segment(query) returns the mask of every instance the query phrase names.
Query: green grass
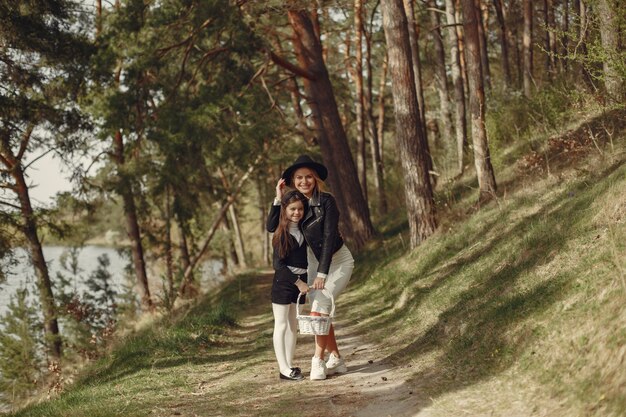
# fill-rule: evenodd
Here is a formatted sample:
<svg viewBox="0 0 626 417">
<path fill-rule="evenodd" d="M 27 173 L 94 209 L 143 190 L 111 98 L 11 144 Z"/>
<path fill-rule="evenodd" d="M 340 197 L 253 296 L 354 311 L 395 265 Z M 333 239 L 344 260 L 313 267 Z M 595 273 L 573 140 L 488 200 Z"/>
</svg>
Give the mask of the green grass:
<svg viewBox="0 0 626 417">
<path fill-rule="evenodd" d="M 350 298 L 350 304 L 342 309 L 356 315 L 361 332 L 376 328 L 375 341 L 389 346 L 387 359 L 396 365 L 427 362 L 414 373 L 409 385 L 428 380 L 425 397 L 438 398 L 507 373 L 523 373 L 566 405 L 565 415 L 622 415 L 626 407 L 624 358 L 626 342 L 626 286 L 624 282 L 624 265 L 626 257 L 626 168 L 623 157 L 614 161 L 595 160 L 594 165 L 570 172 L 567 179 L 548 177 L 529 184 L 517 184 L 515 192 L 466 217 L 464 222 L 443 223 L 445 229 L 411 253 L 405 253 L 400 246 L 389 258 L 395 260 L 380 267 L 380 259 L 367 253 L 358 259 L 359 272 L 369 276 Z M 458 201 L 476 194 L 459 192 L 456 184 Z"/>
</svg>

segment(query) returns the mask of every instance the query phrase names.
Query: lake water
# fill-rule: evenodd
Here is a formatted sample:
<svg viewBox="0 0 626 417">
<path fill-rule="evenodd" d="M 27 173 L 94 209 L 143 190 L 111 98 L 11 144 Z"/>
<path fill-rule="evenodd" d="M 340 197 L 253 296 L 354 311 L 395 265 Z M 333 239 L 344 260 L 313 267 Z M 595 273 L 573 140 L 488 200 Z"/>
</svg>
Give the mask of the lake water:
<svg viewBox="0 0 626 417">
<path fill-rule="evenodd" d="M 84 282 L 98 266 L 98 257 L 105 254 L 109 257 L 110 264 L 107 269 L 112 276 L 112 285 L 119 294 L 123 285 L 128 285 L 124 270 L 129 261 L 121 256 L 116 249 L 97 246 L 86 246 L 80 249 L 78 256 L 79 278 L 76 283 L 76 288 L 81 292 L 85 289 Z M 0 284 L 0 317 L 6 312 L 11 298 L 19 289 L 26 287 L 30 289 L 36 287 L 36 279 L 34 269 L 29 260 L 26 251 L 22 249 L 16 249 L 17 265 L 11 269 L 11 274 L 7 277 L 7 281 Z M 71 275 L 69 271 L 64 271 L 61 265 L 60 258 L 69 248 L 61 246 L 45 246 L 43 250 L 45 259 L 48 264 L 50 278 L 55 279 L 57 272 L 62 272 L 67 278 Z M 221 282 L 223 278 L 221 261 L 209 260 L 202 265 L 201 289 L 209 285 Z M 150 290 L 152 294 L 157 294 L 163 286 L 158 277 L 155 284 L 151 283 Z M 152 271 L 148 273 L 150 277 L 160 276 Z"/>
</svg>

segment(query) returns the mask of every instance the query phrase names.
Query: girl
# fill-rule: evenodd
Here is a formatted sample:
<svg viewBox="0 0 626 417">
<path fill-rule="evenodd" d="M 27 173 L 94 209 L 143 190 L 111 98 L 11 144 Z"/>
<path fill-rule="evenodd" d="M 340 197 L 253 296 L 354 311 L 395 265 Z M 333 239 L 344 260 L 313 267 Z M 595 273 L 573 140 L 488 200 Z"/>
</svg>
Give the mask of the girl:
<svg viewBox="0 0 626 417">
<path fill-rule="evenodd" d="M 299 224 L 304 215 L 307 198 L 296 189 L 285 193 L 280 200 L 278 205 L 273 206 L 268 219 L 268 232 L 275 232 L 272 240 L 273 248 L 273 267 L 275 271 L 271 293 L 272 307 L 275 322 L 273 337 L 273 344 L 280 373 L 280 379 L 298 381 L 304 378 L 299 367 L 293 366 L 297 335 L 296 303 L 299 293 L 307 293 L 309 289 L 307 282 L 307 250 L 305 240 L 299 228 Z M 278 214 L 278 226 L 274 221 L 272 229 L 269 225 L 269 219 L 276 219 Z M 279 207 L 280 213 L 276 213 Z"/>
</svg>

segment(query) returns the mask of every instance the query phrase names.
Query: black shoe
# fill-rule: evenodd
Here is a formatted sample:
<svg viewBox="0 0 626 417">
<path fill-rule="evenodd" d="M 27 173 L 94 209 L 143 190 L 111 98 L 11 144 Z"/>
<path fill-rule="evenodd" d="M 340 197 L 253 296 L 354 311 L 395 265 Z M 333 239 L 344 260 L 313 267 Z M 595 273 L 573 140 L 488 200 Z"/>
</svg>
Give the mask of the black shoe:
<svg viewBox="0 0 626 417">
<path fill-rule="evenodd" d="M 279 373 L 281 379 L 293 381 L 299 381 L 304 379 L 304 377 L 301 372 L 297 372 L 295 371 L 297 370 L 293 369 L 292 370 L 289 375 L 290 376 L 286 376 L 281 373 Z"/>
<path fill-rule="evenodd" d="M 298 367 L 294 367 L 292 368 L 290 369 L 298 374 L 301 374 L 302 373 L 300 368 Z"/>
</svg>

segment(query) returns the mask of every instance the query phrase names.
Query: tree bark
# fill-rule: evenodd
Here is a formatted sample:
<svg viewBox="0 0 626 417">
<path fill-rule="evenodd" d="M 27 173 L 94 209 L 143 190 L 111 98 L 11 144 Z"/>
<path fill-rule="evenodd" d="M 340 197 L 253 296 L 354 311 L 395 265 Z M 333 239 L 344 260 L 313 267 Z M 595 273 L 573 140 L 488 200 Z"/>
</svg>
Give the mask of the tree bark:
<svg viewBox="0 0 626 417">
<path fill-rule="evenodd" d="M 131 243 L 131 249 L 135 274 L 137 283 L 137 287 L 140 293 L 142 309 L 145 311 L 153 311 L 154 305 L 151 298 L 145 264 L 144 254 L 140 231 L 136 211 L 136 207 L 133 194 L 132 186 L 124 171 L 125 166 L 124 146 L 122 132 L 118 130 L 114 135 L 113 142 L 113 158 L 118 170 L 119 181 L 118 192 L 122 198 L 124 215 L 125 215 L 127 235 Z"/>
<path fill-rule="evenodd" d="M 555 11 L 554 0 L 548 0 L 548 17 L 550 56 L 550 63 L 552 71 L 552 76 L 556 75 L 557 67 L 557 47 L 556 32 L 557 30 L 555 18 Z"/>
<path fill-rule="evenodd" d="M 531 0 L 523 0 L 523 76 L 523 90 L 524 94 L 527 98 L 531 98 L 532 88 L 533 57 L 532 50 L 532 4 Z"/>
<path fill-rule="evenodd" d="M 384 149 L 385 105 L 385 89 L 387 76 L 388 64 L 388 57 L 386 53 L 383 60 L 382 71 L 381 77 L 379 81 L 379 90 L 377 108 L 378 106 L 378 118 L 377 129 L 379 140 L 380 157 L 381 169 L 384 174 Z"/>
<path fill-rule="evenodd" d="M 182 219 L 178 218 L 178 226 L 180 235 L 179 246 L 182 271 L 183 274 L 189 267 L 191 263 L 191 254 L 189 248 L 188 238 L 187 237 L 189 233 L 188 226 Z M 188 278 L 181 281 L 178 292 L 182 298 L 193 298 L 197 293 L 197 289 L 194 282 L 195 278 L 192 271 L 188 276 Z"/>
<path fill-rule="evenodd" d="M 233 244 L 237 259 L 237 263 L 240 268 L 247 268 L 242 232 L 240 227 L 234 201 L 229 208 L 229 215 L 232 226 L 232 231 L 229 224 L 227 224 L 227 228 L 231 231 L 231 236 L 233 236 Z M 230 185 L 228 179 L 221 168 L 218 168 L 218 173 L 221 179 L 223 186 L 227 193 L 231 194 Z"/>
<path fill-rule="evenodd" d="M 96 38 L 98 38 L 101 33 L 102 29 L 102 0 L 96 0 Z"/>
<path fill-rule="evenodd" d="M 496 187 L 495 176 L 491 163 L 485 125 L 485 103 L 484 88 L 482 76 L 478 26 L 479 22 L 473 0 L 462 0 L 465 32 L 469 86 L 471 93 L 469 99 L 472 137 L 475 165 L 479 186 L 479 201 L 487 200 L 495 197 Z"/>
<path fill-rule="evenodd" d="M 410 232 L 410 244 L 412 248 L 434 233 L 437 226 L 435 205 L 428 170 L 428 162 L 427 143 L 423 133 L 425 129 L 421 125 L 417 97 L 414 87 L 415 83 L 415 76 L 413 71 L 411 46 L 407 18 L 402 0 L 382 0 L 383 24 L 388 53 L 390 74 L 392 81 L 395 115 L 397 153 L 403 167 L 405 195 Z"/>
<path fill-rule="evenodd" d="M 430 19 L 432 27 L 431 32 L 433 39 L 434 50 L 436 58 L 434 72 L 440 103 L 440 115 L 442 123 L 443 137 L 446 148 L 446 154 L 449 158 L 455 148 L 454 143 L 454 138 L 453 125 L 449 95 L 447 74 L 446 73 L 445 51 L 443 43 L 443 39 L 440 28 L 440 13 L 434 0 L 429 0 L 428 5 L 430 9 Z"/>
<path fill-rule="evenodd" d="M 503 0 L 493 0 L 494 7 L 496 12 L 496 16 L 500 32 L 499 34 L 501 50 L 501 59 L 505 85 L 507 89 L 511 87 L 511 82 L 512 82 L 509 57 L 509 51 L 508 44 L 506 23 L 502 1 Z"/>
<path fill-rule="evenodd" d="M 585 61 L 588 53 L 587 46 L 587 41 L 589 25 L 588 6 L 585 1 L 579 0 L 575 3 L 579 18 L 579 38 L 577 44 L 576 52 L 582 56 L 582 61 L 583 61 L 581 70 L 582 72 L 583 78 L 587 85 L 594 90 L 596 90 L 592 76 L 588 67 Z"/>
<path fill-rule="evenodd" d="M 266 229 L 267 214 L 268 216 L 267 206 L 269 199 L 267 189 L 268 187 L 266 181 L 260 178 L 257 182 L 257 188 L 259 191 L 258 198 L 259 196 L 258 204 L 259 224 L 260 228 L 259 231 L 262 237 L 261 261 L 263 265 L 271 265 L 271 251 L 270 236 Z"/>
<path fill-rule="evenodd" d="M 354 7 L 355 64 L 354 68 L 355 88 L 356 101 L 355 106 L 357 133 L 357 167 L 364 198 L 366 202 L 368 201 L 367 178 L 366 142 L 365 133 L 364 98 L 363 73 L 363 0 L 354 0 Z"/>
<path fill-rule="evenodd" d="M 520 46 L 523 42 L 523 35 L 520 37 L 520 28 L 523 34 L 523 25 L 515 24 L 511 24 L 508 28 L 509 39 L 511 40 L 511 46 L 513 47 L 516 75 L 516 85 L 519 90 L 523 92 L 523 52 Z M 523 20 L 523 8 L 520 2 L 509 6 L 508 13 L 513 16 L 508 20 L 516 23 Z M 506 7 L 502 8 L 506 11 Z M 506 13 L 505 17 L 506 20 Z"/>
<path fill-rule="evenodd" d="M 491 90 L 491 77 L 489 60 L 488 56 L 487 39 L 485 24 L 483 20 L 483 16 L 482 9 L 481 0 L 474 0 L 477 22 L 478 26 L 480 53 L 481 51 L 481 65 L 483 76 L 484 84 L 487 89 Z"/>
<path fill-rule="evenodd" d="M 623 103 L 624 99 L 624 78 L 620 76 L 619 70 L 616 66 L 619 61 L 620 35 L 620 31 L 618 19 L 617 6 L 610 0 L 598 0 L 597 9 L 598 18 L 602 20 L 600 27 L 601 43 L 607 58 L 603 60 L 603 79 L 605 88 L 610 100 L 615 103 Z"/>
<path fill-rule="evenodd" d="M 174 293 L 174 281 L 173 262 L 172 227 L 172 217 L 170 199 L 170 185 L 166 185 L 165 213 L 166 221 L 165 229 L 166 238 L 165 247 L 166 269 L 166 273 L 168 285 L 168 294 L 173 295 Z"/>
<path fill-rule="evenodd" d="M 469 93 L 469 89 L 468 85 L 466 60 L 464 34 L 462 24 L 456 25 L 458 43 L 459 53 L 459 60 L 461 68 L 461 73 L 463 80 L 463 85 L 465 89 L 465 96 L 467 97 Z M 456 22 L 462 22 L 460 0 L 455 0 L 455 5 L 454 9 L 455 13 L 455 18 Z"/>
<path fill-rule="evenodd" d="M 234 238 L 234 245 L 238 260 L 238 264 L 240 268 L 247 268 L 247 262 L 246 260 L 244 244 L 242 232 L 239 224 L 239 220 L 237 214 L 234 202 L 229 208 L 229 215 L 231 220 L 232 226 L 232 230 Z"/>
<path fill-rule="evenodd" d="M 422 79 L 422 71 L 420 58 L 419 35 L 419 27 L 415 19 L 415 13 L 413 4 L 413 0 L 403 0 L 403 4 L 405 15 L 407 22 L 407 26 L 411 51 L 411 58 L 413 66 L 415 89 L 417 97 L 420 120 L 420 125 L 418 126 L 422 131 L 425 142 L 425 149 L 427 156 L 427 162 L 428 172 L 432 173 L 435 169 L 428 139 L 424 94 Z M 430 178 L 435 182 L 437 177 L 434 175 Z"/>
<path fill-rule="evenodd" d="M 378 129 L 373 110 L 373 77 L 371 47 L 371 33 L 365 29 L 364 34 L 366 42 L 365 46 L 366 54 L 367 87 L 365 90 L 365 111 L 370 142 L 370 149 L 372 165 L 372 171 L 374 178 L 374 186 L 376 191 L 378 207 L 378 215 L 385 215 L 387 212 L 387 201 L 383 179 L 383 167 L 381 151 L 381 134 Z M 382 88 L 379 93 L 384 94 L 384 83 L 386 76 L 386 56 L 383 59 L 383 66 L 381 70 Z M 383 105 L 383 115 L 384 113 L 384 103 Z"/>
<path fill-rule="evenodd" d="M 428 139 L 426 127 L 425 108 L 422 79 L 422 72 L 420 58 L 419 37 L 417 25 L 414 16 L 413 0 L 403 0 L 403 5 L 406 18 L 409 38 L 412 64 L 413 68 L 415 89 L 417 96 L 420 120 L 420 128 L 422 129 L 424 138 L 428 144 Z M 429 163 L 429 171 L 432 167 L 432 163 Z M 430 160 L 430 152 L 429 155 Z"/>
<path fill-rule="evenodd" d="M 457 35 L 457 23 L 455 13 L 453 0 L 445 0 L 446 10 L 446 17 L 449 28 L 448 31 L 448 40 L 450 48 L 451 64 L 451 74 L 454 87 L 455 117 L 455 130 L 457 153 L 457 162 L 458 176 L 464 172 L 464 151 L 465 147 L 468 142 L 467 137 L 466 110 L 465 103 L 465 89 L 464 87 L 458 46 L 459 42 Z"/>
<path fill-rule="evenodd" d="M 238 254 L 235 248 L 232 229 L 227 215 L 223 215 L 220 227 L 224 235 L 228 237 L 226 244 L 223 248 L 223 258 L 225 261 L 225 265 L 227 273 L 231 275 L 235 273 L 235 269 L 239 264 L 239 259 Z M 232 203 L 228 209 L 229 212 L 232 205 Z"/>
<path fill-rule="evenodd" d="M 544 44 L 545 54 L 546 54 L 545 58 L 544 69 L 550 80 L 552 78 L 554 69 L 552 64 L 553 56 L 551 36 L 552 28 L 550 16 L 550 9 L 552 5 L 550 0 L 543 0 L 543 12 L 545 31 Z"/>
<path fill-rule="evenodd" d="M 367 204 L 359 182 L 357 173 L 337 107 L 332 87 L 322 54 L 322 46 L 319 38 L 315 33 L 309 14 L 304 10 L 289 10 L 288 15 L 289 21 L 294 31 L 294 47 L 300 68 L 304 68 L 311 77 L 305 77 L 303 82 L 310 108 L 318 116 L 314 118 L 319 135 L 319 142 L 324 163 L 330 169 L 328 180 L 335 195 L 341 213 L 340 228 L 343 234 L 356 250 L 360 249 L 374 233 Z"/>
<path fill-rule="evenodd" d="M 563 15 L 562 28 L 561 30 L 563 35 L 561 39 L 562 47 L 560 54 L 561 56 L 560 61 L 559 59 L 562 72 L 566 72 L 568 68 L 568 59 L 567 59 L 569 43 L 569 32 L 570 28 L 569 23 L 570 17 L 569 0 L 563 0 Z"/>
<path fill-rule="evenodd" d="M 39 238 L 35 216 L 31 203 L 29 192 L 20 161 L 15 161 L 15 164 L 11 170 L 11 173 L 15 181 L 15 189 L 20 203 L 21 215 L 24 222 L 22 228 L 22 230 L 28 242 L 28 248 L 37 278 L 37 284 L 39 292 L 39 298 L 42 308 L 44 319 L 44 327 L 46 335 L 46 339 L 45 343 L 51 355 L 57 359 L 61 357 L 62 353 L 62 342 L 59 329 L 54 296 L 47 266 L 43 252 L 41 242 Z"/>
</svg>

